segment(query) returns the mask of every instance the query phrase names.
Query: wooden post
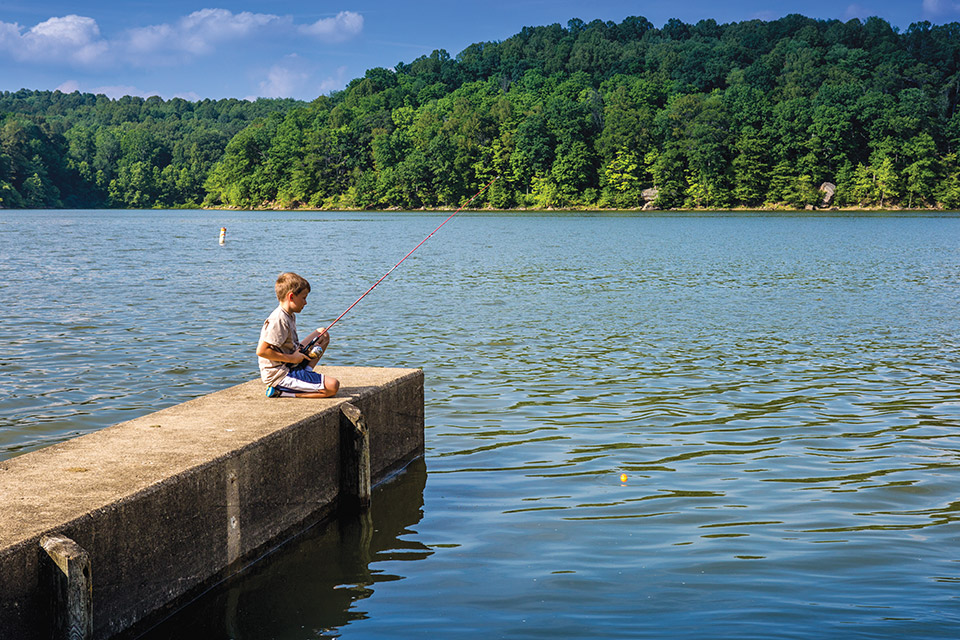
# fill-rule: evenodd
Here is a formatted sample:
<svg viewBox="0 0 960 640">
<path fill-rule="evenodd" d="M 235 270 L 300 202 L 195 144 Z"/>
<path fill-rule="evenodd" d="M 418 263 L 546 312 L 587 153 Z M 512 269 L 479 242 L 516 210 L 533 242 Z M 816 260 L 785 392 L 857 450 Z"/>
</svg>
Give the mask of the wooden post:
<svg viewBox="0 0 960 640">
<path fill-rule="evenodd" d="M 340 493 L 339 504 L 341 511 L 356 513 L 362 512 L 369 508 L 371 497 L 371 475 L 368 431 L 360 409 L 349 403 L 344 403 L 341 407 L 341 435 L 340 440 L 341 462 Z"/>
<path fill-rule="evenodd" d="M 91 562 L 88 553 L 74 541 L 64 536 L 43 536 L 40 542 L 40 579 L 41 587 L 48 595 L 51 617 L 51 640 L 92 640 L 93 634 L 92 591 Z"/>
</svg>

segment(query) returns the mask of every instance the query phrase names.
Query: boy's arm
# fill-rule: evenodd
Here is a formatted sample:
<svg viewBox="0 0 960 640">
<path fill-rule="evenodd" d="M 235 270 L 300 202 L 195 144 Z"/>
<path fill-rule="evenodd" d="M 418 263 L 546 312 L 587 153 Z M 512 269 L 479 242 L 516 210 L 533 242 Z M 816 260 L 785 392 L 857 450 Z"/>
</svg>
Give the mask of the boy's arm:
<svg viewBox="0 0 960 640">
<path fill-rule="evenodd" d="M 293 364 L 297 364 L 307 358 L 306 355 L 297 350 L 290 354 L 286 354 L 276 349 L 273 345 L 261 340 L 258 344 L 256 352 L 257 355 L 272 361 L 283 362 Z"/>
<path fill-rule="evenodd" d="M 330 341 L 330 337 L 325 328 L 321 327 L 312 332 L 303 340 L 301 344 L 306 345 L 315 339 L 318 339 L 316 344 L 321 350 L 326 351 Z"/>
</svg>

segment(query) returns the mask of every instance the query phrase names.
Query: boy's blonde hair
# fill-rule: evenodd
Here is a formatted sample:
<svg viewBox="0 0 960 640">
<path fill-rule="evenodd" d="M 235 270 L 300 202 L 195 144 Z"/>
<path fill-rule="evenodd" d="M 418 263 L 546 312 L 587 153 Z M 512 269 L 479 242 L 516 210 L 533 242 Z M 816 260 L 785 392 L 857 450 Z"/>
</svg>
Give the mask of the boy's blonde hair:
<svg viewBox="0 0 960 640">
<path fill-rule="evenodd" d="M 311 288 L 307 280 L 295 273 L 289 272 L 279 274 L 275 285 L 275 289 L 278 301 L 283 302 L 286 298 L 288 293 L 299 294 L 304 291 L 309 293 Z"/>
</svg>

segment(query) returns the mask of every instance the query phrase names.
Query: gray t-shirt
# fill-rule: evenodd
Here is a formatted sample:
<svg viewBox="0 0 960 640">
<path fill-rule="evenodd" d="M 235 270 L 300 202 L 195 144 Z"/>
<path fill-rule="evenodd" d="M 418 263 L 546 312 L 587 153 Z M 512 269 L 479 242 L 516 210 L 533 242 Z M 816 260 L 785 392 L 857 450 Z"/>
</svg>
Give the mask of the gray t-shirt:
<svg viewBox="0 0 960 640">
<path fill-rule="evenodd" d="M 285 311 L 282 307 L 278 306 L 265 321 L 260 334 L 260 340 L 265 342 L 284 354 L 293 354 L 297 348 L 298 340 L 295 316 Z M 287 363 L 270 360 L 259 356 L 258 361 L 261 374 L 261 380 L 268 385 L 272 386 L 280 382 L 286 375 L 288 371 Z"/>
</svg>

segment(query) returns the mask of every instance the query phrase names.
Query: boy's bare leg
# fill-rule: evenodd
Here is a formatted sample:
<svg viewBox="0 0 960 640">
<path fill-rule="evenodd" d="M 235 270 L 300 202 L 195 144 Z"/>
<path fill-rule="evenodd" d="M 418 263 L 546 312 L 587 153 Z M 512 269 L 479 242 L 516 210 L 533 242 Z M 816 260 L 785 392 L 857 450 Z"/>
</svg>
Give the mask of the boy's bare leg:
<svg viewBox="0 0 960 640">
<path fill-rule="evenodd" d="M 331 376 L 324 375 L 323 381 L 324 387 L 323 391 L 294 393 L 297 398 L 326 398 L 335 396 L 339 389 L 340 385 L 339 381 Z"/>
</svg>

